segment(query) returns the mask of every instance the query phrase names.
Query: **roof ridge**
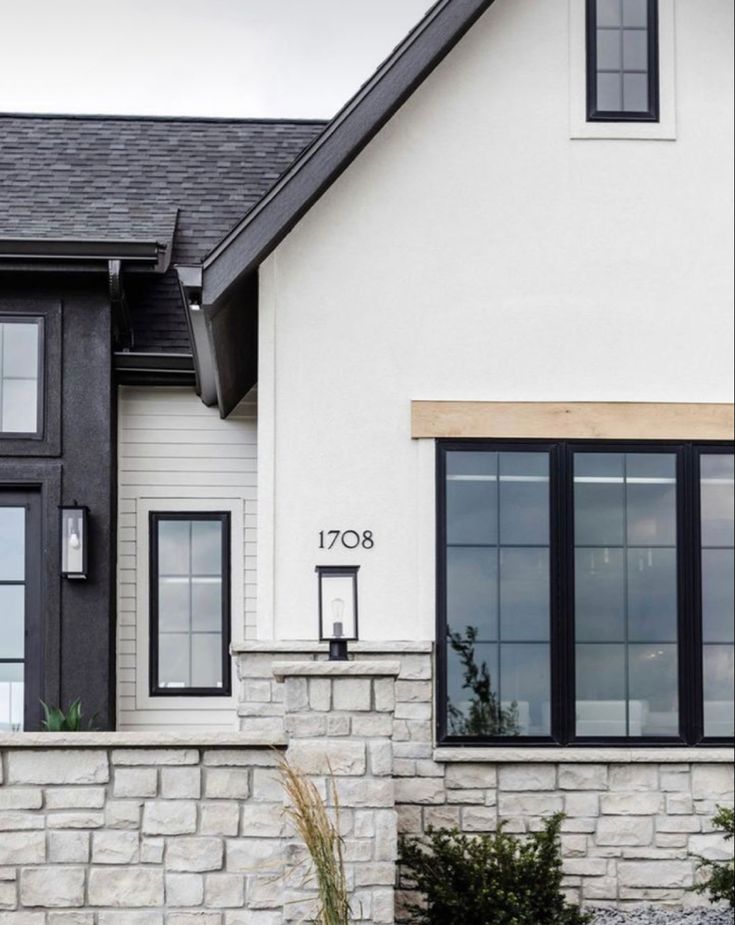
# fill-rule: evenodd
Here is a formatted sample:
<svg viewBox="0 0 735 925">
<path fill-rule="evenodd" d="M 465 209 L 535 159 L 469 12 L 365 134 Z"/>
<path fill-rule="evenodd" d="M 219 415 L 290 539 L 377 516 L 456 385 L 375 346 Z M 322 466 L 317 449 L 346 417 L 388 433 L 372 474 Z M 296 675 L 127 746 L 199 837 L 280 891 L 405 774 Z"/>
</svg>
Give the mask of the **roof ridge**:
<svg viewBox="0 0 735 925">
<path fill-rule="evenodd" d="M 187 116 L 118 114 L 100 113 L 50 113 L 12 112 L 0 111 L 0 119 L 18 119 L 96 121 L 160 122 L 179 122 L 253 124 L 325 125 L 331 120 L 323 118 L 253 117 Z"/>
</svg>

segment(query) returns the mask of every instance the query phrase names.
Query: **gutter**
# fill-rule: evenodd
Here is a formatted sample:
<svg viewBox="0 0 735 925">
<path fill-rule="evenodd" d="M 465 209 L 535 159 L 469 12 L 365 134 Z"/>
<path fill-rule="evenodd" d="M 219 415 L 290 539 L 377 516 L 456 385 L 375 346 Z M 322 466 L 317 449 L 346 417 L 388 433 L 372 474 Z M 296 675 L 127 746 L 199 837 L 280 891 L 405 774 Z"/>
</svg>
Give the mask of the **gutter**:
<svg viewBox="0 0 735 925">
<path fill-rule="evenodd" d="M 149 265 L 158 272 L 164 272 L 168 265 L 170 249 L 166 245 L 156 241 L 135 241 L 48 239 L 23 239 L 0 239 L 0 260 L 27 260 L 75 262 L 104 261 L 116 260 Z"/>
<path fill-rule="evenodd" d="M 195 369 L 193 357 L 188 354 L 147 353 L 126 351 L 113 353 L 113 367 L 117 383 L 131 385 L 183 385 L 190 386 L 195 383 Z"/>
</svg>

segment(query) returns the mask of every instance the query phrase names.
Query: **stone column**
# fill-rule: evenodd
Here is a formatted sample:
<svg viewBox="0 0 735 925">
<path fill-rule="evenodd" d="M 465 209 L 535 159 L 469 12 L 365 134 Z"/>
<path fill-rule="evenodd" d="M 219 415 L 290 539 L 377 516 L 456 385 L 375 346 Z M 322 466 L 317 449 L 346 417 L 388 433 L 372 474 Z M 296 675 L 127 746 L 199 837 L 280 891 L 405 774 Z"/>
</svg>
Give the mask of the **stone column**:
<svg viewBox="0 0 735 925">
<path fill-rule="evenodd" d="M 395 681 L 401 668 L 398 661 L 320 662 L 276 662 L 272 669 L 277 680 L 285 683 L 285 724 L 288 741 L 287 760 L 310 777 L 332 805 L 332 781 L 336 787 L 340 809 L 340 820 L 354 920 L 383 925 L 394 925 L 395 862 L 397 855 L 397 819 L 392 772 Z M 310 886 L 303 887 L 298 875 L 304 857 L 296 838 L 285 850 L 291 873 L 284 909 L 284 921 L 299 921 L 312 913 L 314 889 Z"/>
</svg>

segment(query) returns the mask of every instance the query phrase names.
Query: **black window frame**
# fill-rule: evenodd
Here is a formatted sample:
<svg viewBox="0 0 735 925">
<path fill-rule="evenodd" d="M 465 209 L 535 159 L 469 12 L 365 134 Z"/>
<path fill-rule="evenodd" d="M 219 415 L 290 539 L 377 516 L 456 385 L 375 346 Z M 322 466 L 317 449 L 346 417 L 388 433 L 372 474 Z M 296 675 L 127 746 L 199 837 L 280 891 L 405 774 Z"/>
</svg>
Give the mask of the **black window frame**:
<svg viewBox="0 0 735 925">
<path fill-rule="evenodd" d="M 224 698 L 232 696 L 232 662 L 230 654 L 231 636 L 231 513 L 221 511 L 203 512 L 171 511 L 151 511 L 149 515 L 149 693 L 151 697 L 183 698 L 190 697 Z M 214 521 L 222 523 L 222 639 L 221 650 L 223 683 L 221 687 L 207 688 L 201 687 L 175 688 L 159 686 L 159 662 L 158 567 L 158 524 L 163 521 Z"/>
<path fill-rule="evenodd" d="M 36 430 L 27 432 L 17 431 L 3 431 L 0 411 L 0 441 L 43 441 L 45 433 L 45 319 L 41 314 L 12 314 L 2 312 L 0 316 L 0 325 L 13 324 L 33 324 L 38 328 L 36 395 Z M 2 377 L 2 358 L 0 358 L 0 380 Z M 0 381 L 0 399 L 2 396 L 2 381 Z"/>
<path fill-rule="evenodd" d="M 733 746 L 734 738 L 704 736 L 701 557 L 700 456 L 714 453 L 733 454 L 735 446 L 731 441 L 588 440 L 506 439 L 442 439 L 436 441 L 436 623 L 437 629 L 436 742 L 443 746 L 554 747 L 660 747 Z M 550 620 L 551 734 L 547 736 L 494 736 L 472 737 L 449 735 L 447 717 L 447 665 L 446 496 L 446 455 L 451 451 L 524 452 L 548 452 L 550 463 L 549 499 L 550 523 Z M 679 735 L 667 737 L 578 737 L 575 730 L 574 507 L 573 457 L 576 452 L 667 453 L 677 456 L 677 536 Z"/>
<path fill-rule="evenodd" d="M 641 111 L 623 111 L 599 110 L 597 102 L 597 0 L 586 0 L 586 76 L 587 122 L 660 122 L 660 73 L 658 0 L 647 0 L 648 37 L 648 109 Z"/>
</svg>

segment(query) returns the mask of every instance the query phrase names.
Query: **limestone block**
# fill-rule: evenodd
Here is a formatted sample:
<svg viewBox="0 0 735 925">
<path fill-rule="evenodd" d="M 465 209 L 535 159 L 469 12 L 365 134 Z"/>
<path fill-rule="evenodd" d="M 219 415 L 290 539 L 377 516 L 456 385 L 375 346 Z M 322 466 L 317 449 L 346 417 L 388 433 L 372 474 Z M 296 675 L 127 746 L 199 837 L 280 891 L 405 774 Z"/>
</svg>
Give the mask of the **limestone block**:
<svg viewBox="0 0 735 925">
<path fill-rule="evenodd" d="M 423 833 L 422 812 L 421 807 L 409 805 L 399 805 L 396 810 L 398 821 L 398 832 L 403 835 Z"/>
<path fill-rule="evenodd" d="M 46 789 L 45 802 L 46 809 L 52 810 L 57 809 L 101 809 L 105 806 L 105 787 L 62 787 Z"/>
<path fill-rule="evenodd" d="M 432 680 L 432 666 L 431 657 L 427 655 L 405 655 L 401 657 L 399 679 L 402 680 Z"/>
<path fill-rule="evenodd" d="M 0 865 L 16 866 L 22 864 L 35 864 L 44 863 L 46 856 L 46 850 L 45 833 L 40 831 L 33 831 L 29 832 L 3 833 L 0 837 Z"/>
<path fill-rule="evenodd" d="M 400 719 L 418 721 L 431 721 L 433 714 L 433 708 L 431 703 L 402 703 L 397 700 L 394 712 L 395 719 Z"/>
<path fill-rule="evenodd" d="M 352 728 L 352 734 L 356 736 L 367 737 L 388 737 L 392 736 L 393 730 L 393 719 L 390 713 L 365 713 L 353 716 L 351 720 Z"/>
<path fill-rule="evenodd" d="M 653 840 L 653 819 L 649 817 L 617 816 L 603 816 L 598 819 L 595 840 L 597 844 L 603 846 L 614 846 L 618 847 L 636 845 L 650 845 Z"/>
<path fill-rule="evenodd" d="M 209 799 L 225 799 L 230 800 L 247 799 L 250 793 L 249 778 L 249 770 L 242 768 L 222 768 L 208 768 L 205 777 L 205 796 Z"/>
<path fill-rule="evenodd" d="M 7 780 L 9 784 L 85 784 L 106 783 L 109 779 L 108 757 L 105 751 L 89 749 L 71 750 L 62 749 L 24 750 L 12 750 L 7 753 Z"/>
<path fill-rule="evenodd" d="M 170 748 L 153 749 L 141 748 L 117 749 L 112 751 L 112 761 L 114 766 L 147 766 L 170 765 L 193 765 L 199 763 L 199 753 L 197 749 Z"/>
<path fill-rule="evenodd" d="M 0 880 L 0 910 L 11 910 L 16 909 L 18 904 L 16 882 L 8 880 Z"/>
<path fill-rule="evenodd" d="M 115 911 L 102 911 L 98 913 L 98 925 L 163 925 L 163 913 L 155 911 L 137 911 L 127 910 L 123 912 Z"/>
<path fill-rule="evenodd" d="M 327 730 L 327 716 L 323 714 L 305 713 L 299 714 L 288 714 L 285 718 L 285 730 L 289 738 L 313 738 L 326 736 Z"/>
<path fill-rule="evenodd" d="M 155 797 L 157 793 L 157 770 L 153 768 L 121 768 L 114 771 L 113 793 L 115 797 Z"/>
<path fill-rule="evenodd" d="M 84 902 L 85 869 L 81 867 L 68 867 L 56 866 L 52 867 L 22 868 L 20 876 L 20 900 L 22 905 L 28 907 L 39 906 L 50 908 L 82 906 Z"/>
<path fill-rule="evenodd" d="M 201 772 L 199 767 L 185 766 L 187 767 L 166 767 L 161 770 L 161 796 L 166 799 L 198 799 L 201 795 Z"/>
<path fill-rule="evenodd" d="M 417 681 L 397 680 L 395 683 L 395 698 L 396 702 L 419 702 L 428 703 L 432 702 L 433 688 L 431 681 Z"/>
<path fill-rule="evenodd" d="M 674 793 L 666 795 L 666 812 L 670 815 L 690 815 L 694 813 L 694 804 L 691 796 L 687 793 Z"/>
<path fill-rule="evenodd" d="M 570 791 L 564 795 L 564 810 L 567 817 L 590 817 L 599 815 L 599 794 L 589 791 L 574 792 Z"/>
<path fill-rule="evenodd" d="M 140 847 L 140 862 L 146 864 L 159 864 L 163 862 L 164 844 L 164 839 L 158 838 L 143 838 Z"/>
<path fill-rule="evenodd" d="M 345 678 L 333 678 L 332 701 L 333 709 L 337 711 L 354 712 L 367 711 L 371 710 L 371 683 L 369 679 L 361 678 Z"/>
<path fill-rule="evenodd" d="M 392 712 L 395 707 L 396 698 L 395 693 L 395 681 L 391 678 L 377 678 L 374 682 L 374 707 L 377 712 Z"/>
<path fill-rule="evenodd" d="M 307 679 L 300 677 L 288 677 L 285 682 L 285 706 L 286 712 L 307 712 L 309 708 L 309 699 Z"/>
<path fill-rule="evenodd" d="M 331 714 L 327 716 L 327 735 L 331 737 L 346 736 L 350 734 L 351 726 L 351 717 L 344 715 Z"/>
<path fill-rule="evenodd" d="M 397 858 L 398 842 L 398 820 L 397 813 L 392 810 L 378 810 L 375 814 L 374 856 L 376 861 L 393 861 Z"/>
<path fill-rule="evenodd" d="M 191 801 L 147 801 L 144 807 L 142 831 L 147 834 L 154 835 L 165 835 L 188 834 L 196 831 L 196 804 Z"/>
<path fill-rule="evenodd" d="M 607 871 L 607 860 L 599 858 L 572 858 L 564 860 L 563 867 L 563 871 L 566 876 L 595 877 L 601 877 L 606 875 Z"/>
<path fill-rule="evenodd" d="M 93 868 L 89 871 L 88 884 L 88 905 L 93 906 L 132 907 L 161 906 L 164 899 L 163 872 L 159 869 L 126 867 L 122 868 L 111 867 L 109 868 Z"/>
<path fill-rule="evenodd" d="M 659 791 L 658 769 L 657 765 L 639 764 L 615 764 L 610 766 L 609 773 L 609 790 L 630 792 L 635 791 Z"/>
<path fill-rule="evenodd" d="M 689 838 L 689 851 L 691 854 L 703 857 L 709 860 L 731 860 L 733 853 L 731 844 L 727 842 L 721 834 L 717 833 L 709 833 L 711 834 L 694 835 Z"/>
<path fill-rule="evenodd" d="M 563 799 L 562 794 L 533 792 L 521 793 L 506 793 L 500 792 L 498 798 L 499 815 L 503 817 L 508 816 L 516 816 L 521 817 L 536 816 L 540 817 L 552 815 L 563 811 Z"/>
<path fill-rule="evenodd" d="M 260 802 L 269 802 L 273 803 L 282 802 L 283 798 L 283 789 L 279 773 L 276 769 L 266 768 L 254 768 L 252 771 L 252 800 Z"/>
<path fill-rule="evenodd" d="M 49 814 L 46 818 L 48 828 L 69 829 L 73 828 L 80 829 L 90 829 L 102 827 L 105 823 L 105 816 L 103 812 L 99 811 L 87 810 L 88 811 L 64 812 L 60 812 Z"/>
<path fill-rule="evenodd" d="M 250 873 L 267 873 L 278 874 L 281 846 L 279 840 L 269 839 L 241 839 L 226 839 L 226 862 L 225 867 L 228 872 Z"/>
<path fill-rule="evenodd" d="M 463 808 L 461 818 L 461 827 L 464 832 L 491 832 L 496 830 L 497 826 L 497 812 L 495 808 L 487 807 L 472 806 Z"/>
<path fill-rule="evenodd" d="M 502 765 L 499 770 L 499 788 L 503 791 L 550 791 L 556 789 L 556 767 L 552 764 L 519 764 L 517 765 Z"/>
<path fill-rule="evenodd" d="M 261 748 L 213 749 L 204 752 L 203 761 L 204 766 L 219 767 L 274 767 L 277 763 L 277 757 L 273 750 L 269 747 Z"/>
<path fill-rule="evenodd" d="M 495 766 L 490 764 L 462 764 L 447 765 L 445 778 L 447 789 L 474 789 L 495 788 L 497 784 L 497 771 Z"/>
<path fill-rule="evenodd" d="M 606 790 L 608 785 L 608 766 L 600 764 L 560 764 L 558 772 L 558 784 L 561 790 Z"/>
<path fill-rule="evenodd" d="M 397 803 L 422 804 L 442 804 L 446 802 L 445 791 L 443 781 L 439 779 L 423 778 L 408 778 L 395 780 L 395 799 Z"/>
<path fill-rule="evenodd" d="M 114 831 L 98 831 L 93 833 L 92 842 L 92 862 L 98 864 L 131 864 L 139 862 L 140 849 L 138 832 L 118 830 Z"/>
<path fill-rule="evenodd" d="M 368 742 L 368 750 L 370 773 L 374 776 L 386 776 L 391 774 L 393 769 L 393 752 L 392 745 L 389 739 Z"/>
<path fill-rule="evenodd" d="M 223 843 L 220 838 L 209 836 L 172 838 L 167 841 L 165 859 L 166 870 L 202 872 L 221 869 L 223 865 Z"/>
<path fill-rule="evenodd" d="M 42 815 L 30 812 L 26 812 L 17 810 L 11 810 L 0 812 L 0 831 L 4 832 L 6 831 L 40 829 L 44 828 L 44 819 Z"/>
<path fill-rule="evenodd" d="M 393 925 L 395 918 L 395 903 L 394 890 L 391 888 L 380 888 L 372 891 L 372 920 L 373 925 Z"/>
<path fill-rule="evenodd" d="M 242 806 L 241 813 L 242 830 L 243 837 L 266 838 L 276 838 L 282 836 L 285 826 L 285 818 L 282 804 L 250 803 Z"/>
<path fill-rule="evenodd" d="M 329 679 L 325 678 L 310 678 L 308 685 L 308 696 L 310 709 L 317 712 L 328 712 L 331 708 L 331 683 Z"/>
<path fill-rule="evenodd" d="M 165 889 L 166 905 L 171 906 L 197 906 L 202 904 L 204 897 L 204 878 L 201 874 L 191 873 L 166 873 L 165 878 Z"/>
<path fill-rule="evenodd" d="M 394 804 L 394 785 L 392 780 L 380 779 L 351 779 L 343 778 L 336 781 L 341 807 L 370 807 L 381 808 L 388 807 L 392 808 Z M 395 782 L 397 787 L 399 782 Z"/>
<path fill-rule="evenodd" d="M 305 773 L 313 775 L 358 776 L 366 773 L 366 751 L 365 744 L 359 741 L 322 739 L 317 741 L 299 740 L 292 742 L 288 751 L 288 757 L 291 764 Z"/>
<path fill-rule="evenodd" d="M 618 876 L 621 887 L 646 889 L 653 885 L 660 889 L 675 888 L 685 889 L 693 885 L 693 864 L 689 861 L 639 861 L 631 862 L 623 861 L 618 864 Z"/>
<path fill-rule="evenodd" d="M 732 765 L 693 765 L 692 770 L 692 794 L 695 799 L 700 799 L 721 801 L 733 799 L 734 780 Z"/>
<path fill-rule="evenodd" d="M 41 912 L 21 911 L 4 912 L 0 911 L 0 925 L 45 925 L 45 913 Z"/>
<path fill-rule="evenodd" d="M 668 832 L 677 833 L 696 833 L 700 832 L 702 827 L 700 818 L 695 815 L 686 816 L 684 815 L 673 815 L 669 816 L 659 816 L 657 819 L 657 831 L 664 833 Z"/>
<path fill-rule="evenodd" d="M 243 699 L 248 701 L 259 702 L 270 702 L 272 698 L 271 694 L 272 686 L 269 680 L 246 680 L 243 684 L 242 689 Z"/>
<path fill-rule="evenodd" d="M 582 895 L 585 901 L 591 902 L 599 900 L 615 900 L 617 897 L 618 882 L 616 877 L 611 877 L 606 876 L 602 877 L 585 878 L 582 884 Z"/>
<path fill-rule="evenodd" d="M 94 925 L 94 912 L 72 911 L 63 911 L 59 912 L 48 912 L 47 925 Z"/>
<path fill-rule="evenodd" d="M 89 862 L 90 852 L 90 833 L 86 831 L 48 831 L 48 861 L 56 863 L 70 863 L 85 864 Z"/>
<path fill-rule="evenodd" d="M 204 803 L 200 810 L 200 830 L 203 835 L 210 835 L 233 836 L 237 835 L 239 830 L 239 815 L 240 811 L 239 803 L 219 801 L 215 803 Z"/>
<path fill-rule="evenodd" d="M 122 800 L 110 800 L 105 807 L 105 827 L 112 828 L 132 829 L 140 827 L 140 822 L 142 805 L 142 801 Z"/>
<path fill-rule="evenodd" d="M 424 819 L 424 827 L 443 828 L 459 828 L 460 824 L 460 808 L 456 806 L 439 805 L 437 806 L 426 806 L 423 813 Z"/>
<path fill-rule="evenodd" d="M 245 894 L 245 884 L 244 877 L 240 874 L 211 874 L 206 878 L 205 895 L 205 906 L 213 908 L 237 908 L 244 906 Z"/>
<path fill-rule="evenodd" d="M 0 811 L 13 810 L 29 810 L 41 808 L 42 802 L 42 791 L 37 788 L 11 787 L 10 788 L 4 787 L 0 789 Z"/>
<path fill-rule="evenodd" d="M 676 792 L 689 793 L 691 789 L 691 778 L 689 772 L 673 771 L 669 768 L 663 766 L 660 776 L 660 790 L 667 792 Z"/>
<path fill-rule="evenodd" d="M 600 796 L 600 809 L 603 814 L 616 815 L 629 815 L 638 816 L 662 812 L 664 807 L 664 798 L 659 792 L 640 792 L 613 792 L 605 793 Z"/>
</svg>

